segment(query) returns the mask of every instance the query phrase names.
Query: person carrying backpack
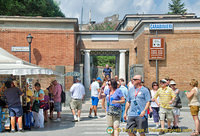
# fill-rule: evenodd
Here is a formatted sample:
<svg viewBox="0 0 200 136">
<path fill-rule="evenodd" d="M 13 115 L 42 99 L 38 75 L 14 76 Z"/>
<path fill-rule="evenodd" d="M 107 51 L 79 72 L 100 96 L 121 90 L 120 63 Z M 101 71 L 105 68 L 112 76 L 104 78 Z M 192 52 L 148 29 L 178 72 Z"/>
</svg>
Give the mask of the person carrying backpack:
<svg viewBox="0 0 200 136">
<path fill-rule="evenodd" d="M 61 99 L 62 87 L 57 81 L 58 80 L 54 80 L 52 83 L 53 85 L 52 90 L 53 88 L 54 103 L 54 111 L 58 112 L 57 113 L 57 119 L 54 121 L 61 121 L 61 105 L 62 107 L 61 103 Z"/>
</svg>

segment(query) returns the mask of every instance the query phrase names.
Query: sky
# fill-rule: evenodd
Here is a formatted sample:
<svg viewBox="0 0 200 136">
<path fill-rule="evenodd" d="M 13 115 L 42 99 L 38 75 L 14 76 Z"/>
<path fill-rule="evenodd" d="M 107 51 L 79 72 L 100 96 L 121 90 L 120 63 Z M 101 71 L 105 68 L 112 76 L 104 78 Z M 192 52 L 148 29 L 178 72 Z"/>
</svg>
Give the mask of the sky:
<svg viewBox="0 0 200 136">
<path fill-rule="evenodd" d="M 168 13 L 168 3 L 172 1 L 170 0 L 56 0 L 58 3 L 61 10 L 65 15 L 65 17 L 74 18 L 78 18 L 80 24 L 81 20 L 81 9 L 83 5 L 83 23 L 86 24 L 89 22 L 89 12 L 91 9 L 91 17 L 92 21 L 96 21 L 98 23 L 103 22 L 105 17 L 111 16 L 115 14 L 119 14 L 119 19 L 122 20 L 125 15 L 128 14 L 163 14 Z M 197 16 L 200 16 L 200 0 L 183 0 L 181 1 L 185 3 L 185 8 L 187 9 L 187 13 L 196 13 Z"/>
</svg>

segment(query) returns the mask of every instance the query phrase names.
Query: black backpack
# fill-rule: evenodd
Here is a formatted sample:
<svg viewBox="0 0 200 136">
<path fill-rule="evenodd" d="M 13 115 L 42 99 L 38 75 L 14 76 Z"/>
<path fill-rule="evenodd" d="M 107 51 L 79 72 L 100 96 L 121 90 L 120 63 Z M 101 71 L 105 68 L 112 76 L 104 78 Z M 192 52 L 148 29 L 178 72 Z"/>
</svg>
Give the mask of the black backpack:
<svg viewBox="0 0 200 136">
<path fill-rule="evenodd" d="M 62 90 L 61 95 L 61 103 L 65 103 L 66 99 L 66 95 L 63 89 L 62 84 L 61 86 Z"/>
</svg>

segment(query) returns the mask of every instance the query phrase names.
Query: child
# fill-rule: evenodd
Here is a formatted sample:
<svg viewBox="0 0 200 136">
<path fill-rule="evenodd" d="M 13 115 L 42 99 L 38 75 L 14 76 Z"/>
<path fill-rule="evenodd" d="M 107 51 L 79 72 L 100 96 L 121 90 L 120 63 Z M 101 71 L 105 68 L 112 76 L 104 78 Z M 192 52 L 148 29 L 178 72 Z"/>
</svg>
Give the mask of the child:
<svg viewBox="0 0 200 136">
<path fill-rule="evenodd" d="M 49 106 L 49 102 L 50 98 L 49 100 L 49 94 L 48 90 L 45 90 L 44 92 L 45 94 L 44 99 L 45 103 L 44 110 L 44 121 L 47 122 L 48 120 L 48 114 Z"/>
</svg>

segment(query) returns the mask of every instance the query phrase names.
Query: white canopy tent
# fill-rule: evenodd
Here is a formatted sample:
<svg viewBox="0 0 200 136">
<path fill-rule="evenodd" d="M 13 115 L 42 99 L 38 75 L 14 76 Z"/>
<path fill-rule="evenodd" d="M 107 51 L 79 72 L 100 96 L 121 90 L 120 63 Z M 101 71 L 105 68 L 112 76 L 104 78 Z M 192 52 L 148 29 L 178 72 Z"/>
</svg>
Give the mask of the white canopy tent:
<svg viewBox="0 0 200 136">
<path fill-rule="evenodd" d="M 50 69 L 44 68 L 39 67 L 39 66 L 29 63 L 18 58 L 4 50 L 5 49 L 0 48 L 0 75 L 11 75 L 9 74 L 16 75 L 54 75 L 61 76 L 61 73 L 54 71 Z"/>
</svg>

